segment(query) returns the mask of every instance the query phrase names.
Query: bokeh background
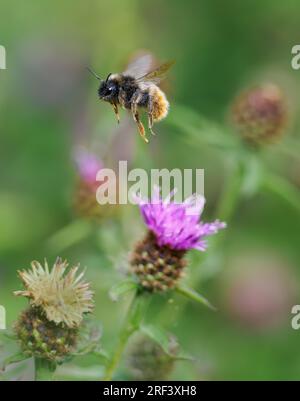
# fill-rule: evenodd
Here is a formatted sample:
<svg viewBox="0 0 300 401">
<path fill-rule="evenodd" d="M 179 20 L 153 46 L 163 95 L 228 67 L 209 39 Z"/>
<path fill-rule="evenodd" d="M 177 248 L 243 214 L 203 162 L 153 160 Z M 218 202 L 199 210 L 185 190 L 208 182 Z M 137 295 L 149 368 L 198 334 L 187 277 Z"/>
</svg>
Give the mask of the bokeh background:
<svg viewBox="0 0 300 401">
<path fill-rule="evenodd" d="M 263 149 L 258 157 L 265 169 L 280 178 L 282 189 L 274 190 L 257 184 L 259 172 L 249 163 L 248 190 L 240 194 L 233 207 L 228 227 L 217 247 L 210 248 L 206 257 L 193 252 L 187 280 L 219 308 L 216 314 L 174 295 L 154 298 L 147 319 L 174 333 L 183 349 L 196 357 L 196 362 L 178 362 L 171 378 L 192 380 L 300 379 L 299 333 L 291 328 L 291 306 L 300 302 L 299 195 L 300 175 L 299 144 L 300 72 L 291 68 L 291 49 L 299 40 L 300 7 L 297 0 L 278 2 L 267 0 L 186 0 L 153 0 L 69 1 L 17 2 L 3 0 L 0 6 L 0 43 L 7 49 L 7 70 L 0 72 L 1 176 L 0 199 L 0 304 L 6 306 L 8 325 L 12 324 L 27 302 L 13 297 L 12 291 L 21 287 L 16 275 L 17 269 L 29 267 L 30 261 L 47 259 L 53 263 L 57 255 L 87 267 L 87 274 L 96 293 L 95 315 L 103 324 L 103 346 L 110 351 L 115 344 L 120 323 L 127 306 L 127 298 L 114 304 L 108 296 L 109 288 L 124 275 L 128 253 L 133 243 L 142 235 L 144 228 L 137 208 L 129 205 L 112 212 L 103 211 L 102 217 L 95 222 L 77 216 L 74 206 L 78 176 L 73 154 L 80 145 L 92 151 L 108 166 L 115 166 L 118 160 L 127 159 L 131 167 L 152 168 L 205 168 L 206 220 L 215 218 L 226 193 L 240 149 L 230 150 L 222 145 L 236 136 L 228 117 L 231 104 L 237 93 L 254 84 L 273 82 L 282 88 L 288 100 L 289 124 L 285 137 L 279 144 Z M 143 143 L 125 112 L 121 111 L 121 126 L 117 126 L 111 107 L 97 100 L 97 82 L 84 68 L 91 65 L 100 75 L 122 70 L 131 56 L 139 49 L 149 50 L 161 61 L 175 58 L 176 62 L 164 86 L 171 103 L 170 116 L 156 127 L 157 135 L 148 146 Z M 101 369 L 96 358 L 79 358 L 72 363 L 95 379 Z M 119 379 L 127 379 L 125 359 L 117 374 Z"/>
</svg>

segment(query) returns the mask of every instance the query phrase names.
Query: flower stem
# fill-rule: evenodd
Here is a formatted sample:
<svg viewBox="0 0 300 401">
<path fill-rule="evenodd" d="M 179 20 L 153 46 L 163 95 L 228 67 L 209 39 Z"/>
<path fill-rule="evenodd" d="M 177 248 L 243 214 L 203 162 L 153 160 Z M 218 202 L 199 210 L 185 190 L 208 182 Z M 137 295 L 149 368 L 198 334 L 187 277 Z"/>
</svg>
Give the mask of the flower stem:
<svg viewBox="0 0 300 401">
<path fill-rule="evenodd" d="M 238 160 L 234 168 L 227 180 L 223 194 L 221 196 L 221 200 L 219 206 L 217 207 L 216 218 L 221 219 L 219 220 L 226 222 L 229 226 L 234 214 L 236 209 L 241 198 L 242 192 L 242 187 L 244 182 L 246 165 Z M 210 239 L 209 248 L 205 254 L 202 260 L 202 264 L 206 263 L 208 260 L 214 256 L 214 252 L 220 245 L 223 241 L 226 235 L 226 230 L 225 230 L 218 233 L 217 235 Z M 201 273 L 201 269 L 199 269 L 199 273 Z"/>
<path fill-rule="evenodd" d="M 216 217 L 222 221 L 224 221 L 229 227 L 234 215 L 237 207 L 242 196 L 242 191 L 246 173 L 246 169 L 247 167 L 244 161 L 237 160 L 233 170 L 228 178 L 219 204 L 217 208 Z M 213 260 L 215 252 L 218 252 L 218 249 L 223 242 L 226 236 L 226 230 L 225 230 L 218 233 L 217 235 L 210 239 L 209 248 L 205 254 L 201 264 L 207 263 L 209 265 L 211 260 Z M 201 280 L 200 278 L 196 279 L 198 286 Z M 202 274 L 201 269 L 199 269 L 199 274 Z"/>
<path fill-rule="evenodd" d="M 144 294 L 140 294 L 137 292 L 134 296 L 128 311 L 123 327 L 120 332 L 118 344 L 106 368 L 105 375 L 103 381 L 111 381 L 115 371 L 119 364 L 125 348 L 130 337 L 133 333 L 139 329 L 142 320 L 144 316 L 145 310 L 147 305 L 148 297 Z"/>
<path fill-rule="evenodd" d="M 293 186 L 290 182 L 283 178 L 274 175 L 268 174 L 264 182 L 264 189 L 280 197 L 292 207 L 300 213 L 300 194 L 299 189 Z"/>
<path fill-rule="evenodd" d="M 55 370 L 55 367 L 50 364 L 49 362 L 39 358 L 35 358 L 35 381 L 52 381 Z"/>
<path fill-rule="evenodd" d="M 243 183 L 244 169 L 245 167 L 240 163 L 238 163 L 228 180 L 226 187 L 217 211 L 217 215 L 219 219 L 226 222 L 230 221 L 233 215 L 239 200 L 240 195 L 241 191 L 241 187 Z"/>
<path fill-rule="evenodd" d="M 68 248 L 76 244 L 88 236 L 92 231 L 92 226 L 91 222 L 81 219 L 73 221 L 68 225 L 64 227 L 57 232 L 48 240 L 46 244 L 46 251 L 54 254 L 58 254 Z"/>
</svg>

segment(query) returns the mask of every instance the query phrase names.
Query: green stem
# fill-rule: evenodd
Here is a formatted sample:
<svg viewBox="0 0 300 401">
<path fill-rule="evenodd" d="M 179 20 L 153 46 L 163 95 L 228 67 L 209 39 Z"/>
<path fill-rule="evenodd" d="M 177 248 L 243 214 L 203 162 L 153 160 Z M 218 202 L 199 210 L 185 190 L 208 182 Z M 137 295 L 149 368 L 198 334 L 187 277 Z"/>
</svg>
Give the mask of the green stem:
<svg viewBox="0 0 300 401">
<path fill-rule="evenodd" d="M 120 332 L 118 344 L 106 368 L 105 375 L 103 381 L 111 381 L 115 371 L 119 364 L 125 348 L 129 339 L 133 333 L 139 329 L 142 320 L 144 316 L 145 308 L 147 303 L 148 297 L 143 294 L 136 293 L 129 308 L 123 327 Z"/>
<path fill-rule="evenodd" d="M 237 160 L 233 170 L 230 175 L 227 179 L 223 193 L 220 200 L 219 206 L 217 207 L 216 218 L 220 219 L 220 220 L 225 222 L 229 227 L 234 215 L 237 208 L 242 195 L 243 186 L 245 178 L 247 166 L 245 160 Z M 208 264 L 212 262 L 215 256 L 215 252 L 218 253 L 218 249 L 226 237 L 226 230 L 222 230 L 216 235 L 211 238 L 209 243 L 209 247 L 204 257 L 202 264 L 206 263 Z M 201 274 L 201 269 L 199 269 L 199 274 Z M 201 280 L 198 280 L 198 285 Z"/>
<path fill-rule="evenodd" d="M 79 242 L 85 238 L 90 234 L 92 230 L 92 225 L 90 221 L 84 220 L 75 220 L 68 225 L 64 227 L 57 232 L 48 240 L 46 244 L 46 248 L 47 252 L 58 254 L 68 248 L 74 245 Z"/>
<path fill-rule="evenodd" d="M 300 193 L 298 189 L 289 183 L 286 179 L 274 175 L 268 174 L 264 182 L 264 189 L 265 189 L 275 194 L 280 197 L 289 204 L 289 205 L 300 213 Z"/>
<path fill-rule="evenodd" d="M 55 374 L 55 379 L 66 381 L 75 380 L 80 381 L 84 380 L 93 381 L 97 381 L 99 377 L 99 370 L 103 371 L 102 370 L 103 367 L 98 365 L 87 367 L 81 367 L 74 365 L 73 365 L 67 364 L 69 365 L 64 365 L 58 368 Z"/>
<path fill-rule="evenodd" d="M 227 182 L 224 193 L 221 197 L 221 201 L 217 210 L 217 216 L 219 219 L 227 222 L 231 220 L 239 200 L 244 176 L 244 166 L 240 163 L 238 163 L 231 175 L 228 179 Z"/>
<path fill-rule="evenodd" d="M 35 359 L 35 381 L 52 381 L 54 373 L 55 373 L 55 367 L 51 365 L 51 363 L 42 359 L 36 358 Z"/>
<path fill-rule="evenodd" d="M 221 200 L 219 205 L 217 208 L 216 218 L 227 223 L 229 226 L 233 217 L 238 204 L 241 197 L 242 189 L 243 184 L 245 175 L 245 168 L 244 164 L 237 160 L 237 163 L 227 180 L 225 184 L 225 188 L 223 193 L 221 196 Z M 217 249 L 224 239 L 226 235 L 226 230 L 222 230 L 215 236 L 211 237 L 209 244 L 209 248 L 205 254 L 202 260 L 202 264 L 206 263 L 211 257 L 211 255 L 214 256 L 214 250 Z M 199 274 L 201 273 L 201 269 L 199 269 Z"/>
</svg>

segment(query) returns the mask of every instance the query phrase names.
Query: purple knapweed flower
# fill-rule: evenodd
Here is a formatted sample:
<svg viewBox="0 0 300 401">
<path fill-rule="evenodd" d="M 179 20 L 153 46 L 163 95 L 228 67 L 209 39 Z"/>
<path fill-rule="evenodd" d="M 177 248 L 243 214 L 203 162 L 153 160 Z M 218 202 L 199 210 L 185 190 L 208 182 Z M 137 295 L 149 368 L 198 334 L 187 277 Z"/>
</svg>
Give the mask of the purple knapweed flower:
<svg viewBox="0 0 300 401">
<path fill-rule="evenodd" d="M 140 201 L 140 209 L 146 224 L 149 229 L 157 238 L 158 245 L 163 246 L 170 246 L 172 249 L 183 250 L 197 249 L 201 251 L 205 251 L 207 247 L 205 237 L 215 234 L 221 229 L 225 228 L 226 224 L 217 220 L 210 223 L 204 223 L 200 221 L 201 215 L 204 208 L 205 200 L 203 196 L 193 196 L 188 198 L 182 203 L 177 203 L 172 200 L 172 195 L 163 200 L 159 192 L 156 190 L 151 200 L 147 202 Z"/>
<path fill-rule="evenodd" d="M 164 200 L 160 194 L 160 190 L 156 189 L 151 199 L 146 201 L 138 197 L 138 202 L 144 221 L 148 228 L 148 232 L 145 239 L 138 243 L 131 258 L 131 265 L 133 273 L 138 277 L 142 286 L 152 291 L 163 291 L 176 286 L 177 282 L 183 275 L 183 270 L 186 265 L 185 255 L 189 250 L 194 249 L 205 251 L 207 247 L 206 237 L 215 234 L 221 229 L 225 228 L 226 224 L 217 220 L 210 223 L 202 223 L 201 216 L 204 208 L 205 200 L 203 196 L 193 196 L 180 203 L 174 201 L 174 191 Z"/>
<path fill-rule="evenodd" d="M 75 156 L 75 160 L 80 178 L 87 183 L 94 184 L 96 181 L 97 172 L 103 168 L 103 164 L 101 160 L 94 154 L 84 149 L 81 149 L 76 152 Z"/>
<path fill-rule="evenodd" d="M 103 182 L 97 180 L 97 174 L 104 166 L 100 158 L 93 153 L 83 148 L 79 148 L 76 152 L 74 157 L 78 174 L 78 179 L 74 197 L 74 208 L 77 214 L 81 217 L 101 220 L 114 214 L 116 209 L 113 205 L 101 205 L 98 203 L 96 198 L 97 190 Z"/>
</svg>

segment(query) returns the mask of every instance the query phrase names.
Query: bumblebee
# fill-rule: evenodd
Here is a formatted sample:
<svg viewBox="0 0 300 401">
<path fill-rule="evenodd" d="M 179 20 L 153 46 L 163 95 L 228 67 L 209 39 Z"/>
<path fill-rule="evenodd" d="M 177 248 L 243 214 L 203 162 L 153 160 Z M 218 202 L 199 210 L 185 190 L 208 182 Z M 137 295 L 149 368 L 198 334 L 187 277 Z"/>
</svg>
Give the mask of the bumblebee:
<svg viewBox="0 0 300 401">
<path fill-rule="evenodd" d="M 150 132 L 154 135 L 153 128 L 153 123 L 161 120 L 167 116 L 169 107 L 169 103 L 163 91 L 158 86 L 168 70 L 175 63 L 171 61 L 163 64 L 157 68 L 151 69 L 153 61 L 151 55 L 147 54 L 135 59 L 130 63 L 125 71 L 121 73 L 110 73 L 105 80 L 101 79 L 95 72 L 90 69 L 89 70 L 100 82 L 98 93 L 100 100 L 109 102 L 112 106 L 118 122 L 120 121 L 118 106 L 131 111 L 133 118 L 137 125 L 140 134 L 146 143 L 149 142 L 146 136 L 145 129 L 140 119 L 139 109 L 146 109 L 148 116 L 148 127 Z"/>
</svg>

